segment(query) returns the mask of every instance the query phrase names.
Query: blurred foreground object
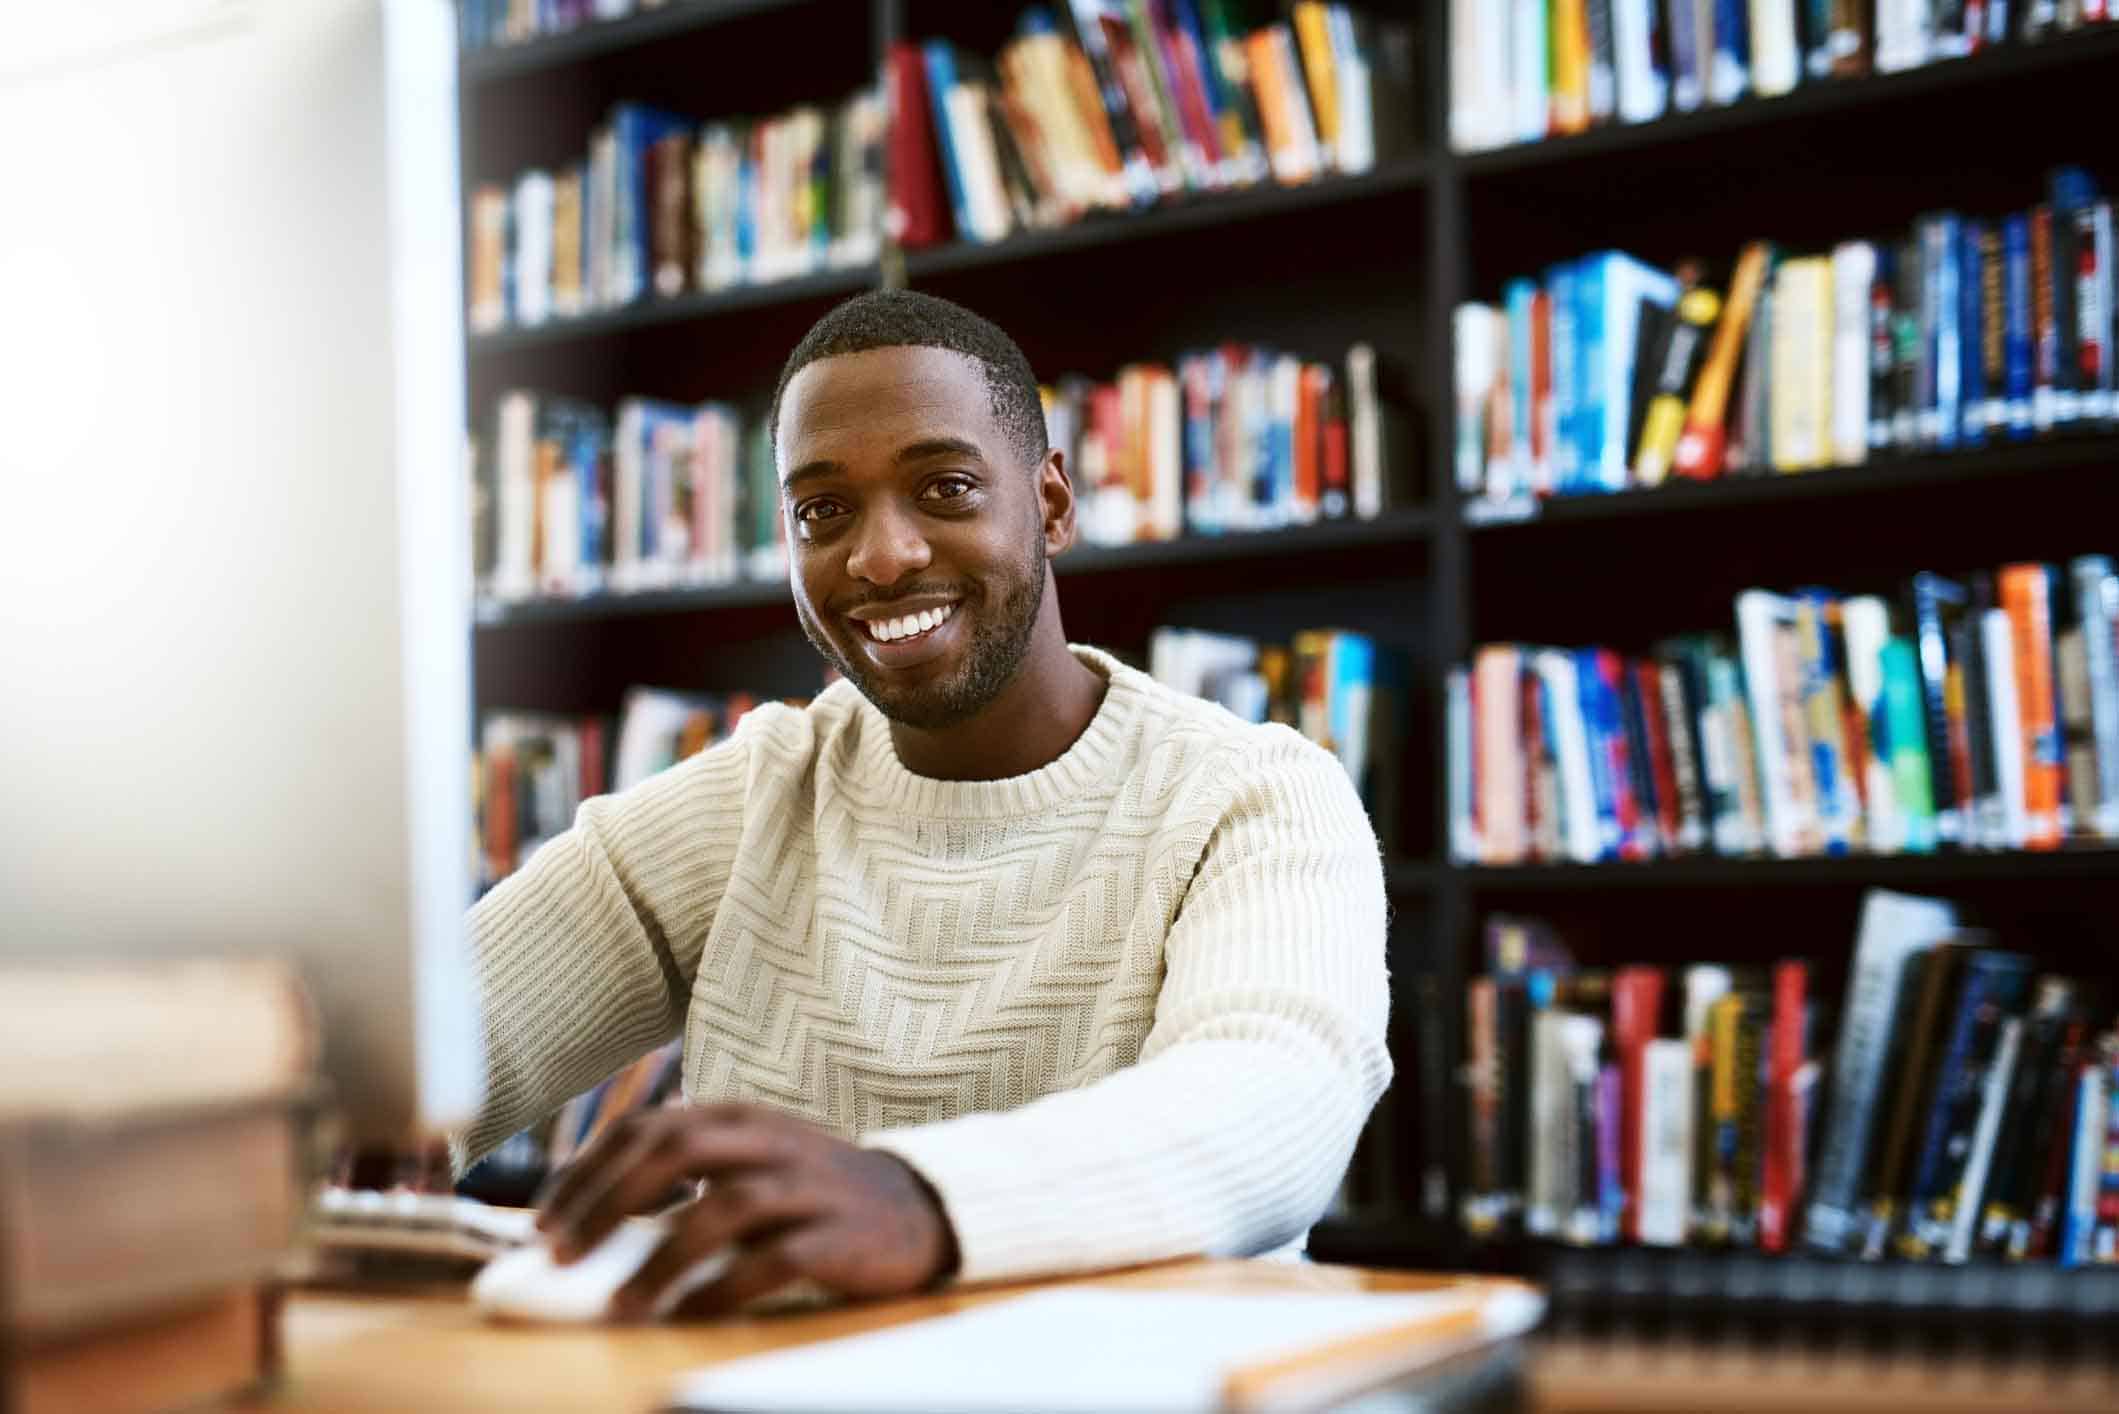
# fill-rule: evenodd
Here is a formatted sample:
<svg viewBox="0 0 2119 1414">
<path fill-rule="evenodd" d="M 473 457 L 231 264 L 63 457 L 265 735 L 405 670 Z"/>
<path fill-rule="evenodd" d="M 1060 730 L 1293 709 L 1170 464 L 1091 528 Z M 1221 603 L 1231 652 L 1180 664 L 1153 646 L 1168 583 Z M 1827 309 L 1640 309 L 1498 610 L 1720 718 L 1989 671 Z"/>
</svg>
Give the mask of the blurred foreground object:
<svg viewBox="0 0 2119 1414">
<path fill-rule="evenodd" d="M 255 1386 L 271 1374 L 277 1283 L 296 1251 L 308 1174 L 309 1122 L 317 1097 L 317 1033 L 310 1006 L 289 964 L 268 959 L 0 967 L 0 1407 L 19 1414 L 191 1406 Z"/>
</svg>

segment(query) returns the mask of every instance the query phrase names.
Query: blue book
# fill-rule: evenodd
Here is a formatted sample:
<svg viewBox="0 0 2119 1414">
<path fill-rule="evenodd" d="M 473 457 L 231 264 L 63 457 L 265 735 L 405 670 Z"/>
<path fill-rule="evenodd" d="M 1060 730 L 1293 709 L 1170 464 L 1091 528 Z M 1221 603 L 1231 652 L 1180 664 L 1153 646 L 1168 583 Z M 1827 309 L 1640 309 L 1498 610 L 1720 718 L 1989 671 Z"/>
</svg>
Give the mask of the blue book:
<svg viewBox="0 0 2119 1414">
<path fill-rule="evenodd" d="M 1504 293 L 1508 333 L 1510 404 L 1510 491 L 1519 495 L 1537 483 L 1532 467 L 1532 421 L 1536 411 L 1533 405 L 1532 356 L 1534 309 L 1537 287 L 1529 278 L 1518 278 L 1508 283 Z"/>
<path fill-rule="evenodd" d="M 2030 984 L 2032 961 L 2024 955 L 1981 949 L 1969 955 L 1937 1068 L 1921 1145 L 1915 1162 L 1908 1207 L 1909 1225 L 1900 1249 L 1905 1256 L 1937 1255 L 1948 1242 L 1956 1190 L 1968 1162 L 1984 1092 L 1986 1072 L 1998 1044 L 2002 1019 L 2022 1013 Z"/>
<path fill-rule="evenodd" d="M 1545 278 L 1551 312 L 1549 337 L 1552 414 L 1552 426 L 1548 429 L 1552 489 L 1559 494 L 1571 494 L 1583 489 L 1578 443 L 1573 434 L 1576 403 L 1580 385 L 1578 368 L 1579 338 L 1574 265 L 1565 263 L 1551 268 Z"/>
<path fill-rule="evenodd" d="M 1631 458 L 1627 435 L 1635 420 L 1632 404 L 1635 366 L 1644 353 L 1638 342 L 1645 305 L 1672 310 L 1681 292 L 1675 277 L 1619 251 L 1605 251 L 1586 258 L 1578 265 L 1583 334 L 1580 340 L 1585 376 L 1579 416 L 1586 489 L 1617 491 L 1629 487 Z"/>
<path fill-rule="evenodd" d="M 1811 764 L 1817 797 L 1817 812 L 1827 855 L 1844 856 L 1851 848 L 1853 829 L 1861 814 L 1838 725 L 1843 720 L 1837 685 L 1843 681 L 1832 620 L 1836 617 L 1837 596 L 1824 588 L 1804 588 L 1792 595 L 1798 604 L 1799 698 L 1809 726 Z M 1830 723 L 1830 731 L 1816 730 L 1820 723 Z"/>
<path fill-rule="evenodd" d="M 933 40 L 922 45 L 935 132 L 957 234 L 964 239 L 974 238 L 965 186 L 950 128 L 947 96 L 957 84 L 953 50 L 947 41 Z"/>
<path fill-rule="evenodd" d="M 1749 25 L 1748 0 L 1715 0 L 1713 23 L 1712 101 L 1724 104 L 1734 102 L 1750 90 L 1748 29 Z"/>
<path fill-rule="evenodd" d="M 612 271 L 615 303 L 626 303 L 645 295 L 651 287 L 651 250 L 653 195 L 649 188 L 648 156 L 655 143 L 672 134 L 690 131 L 694 125 L 686 118 L 637 103 L 619 103 L 611 109 L 610 122 L 617 154 L 616 241 Z"/>
<path fill-rule="evenodd" d="M 2003 225 L 2004 277 L 2006 318 L 2004 348 L 2007 383 L 2004 396 L 2008 434 L 2014 440 L 2028 439 L 2033 430 L 2034 354 L 2032 324 L 2032 281 L 2028 217 L 2020 215 L 2008 218 Z"/>
<path fill-rule="evenodd" d="M 1985 221 L 1969 220 L 1962 224 L 1959 281 L 1960 395 L 1961 401 L 1960 442 L 1973 448 L 1984 444 L 1988 414 L 1989 393 L 1985 385 L 1983 357 L 1985 345 L 1983 286 L 1983 247 L 1990 228 Z"/>
<path fill-rule="evenodd" d="M 1598 828 L 1598 859 L 1607 862 L 1619 858 L 1621 842 L 1616 783 L 1613 776 L 1609 733 L 1617 713 L 1605 711 L 1603 682 L 1595 649 L 1580 649 L 1573 652 L 1576 669 L 1578 704 L 1588 748 L 1592 789 Z"/>
<path fill-rule="evenodd" d="M 1959 220 L 1954 214 L 1944 213 L 1923 219 L 1921 229 L 1924 270 L 1923 295 L 1926 307 L 1925 330 L 1928 340 L 1925 362 L 1927 377 L 1920 424 L 1921 444 L 1950 450 L 1956 446 L 1961 417 L 1960 260 L 1962 248 Z"/>
<path fill-rule="evenodd" d="M 1572 287 L 1574 306 L 1574 387 L 1570 417 L 1561 430 L 1561 438 L 1570 444 L 1569 459 L 1575 471 L 1575 490 L 1587 493 L 1623 488 L 1623 479 L 1618 487 L 1607 486 L 1602 479 L 1597 442 L 1603 416 L 1601 367 L 1606 345 L 1605 316 L 1609 266 L 1602 257 L 1594 255 L 1579 259 L 1572 266 Z"/>
</svg>

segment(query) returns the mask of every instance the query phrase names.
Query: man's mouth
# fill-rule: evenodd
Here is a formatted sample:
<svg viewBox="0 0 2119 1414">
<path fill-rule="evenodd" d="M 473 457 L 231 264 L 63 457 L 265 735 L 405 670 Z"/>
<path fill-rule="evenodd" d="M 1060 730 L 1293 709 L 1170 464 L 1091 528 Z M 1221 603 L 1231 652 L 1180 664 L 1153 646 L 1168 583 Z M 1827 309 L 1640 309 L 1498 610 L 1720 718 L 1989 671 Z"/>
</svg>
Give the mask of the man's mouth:
<svg viewBox="0 0 2119 1414">
<path fill-rule="evenodd" d="M 915 641 L 936 630 L 952 616 L 958 601 L 951 601 L 940 606 L 888 619 L 863 621 L 862 627 L 870 641 L 878 643 L 902 643 Z"/>
</svg>

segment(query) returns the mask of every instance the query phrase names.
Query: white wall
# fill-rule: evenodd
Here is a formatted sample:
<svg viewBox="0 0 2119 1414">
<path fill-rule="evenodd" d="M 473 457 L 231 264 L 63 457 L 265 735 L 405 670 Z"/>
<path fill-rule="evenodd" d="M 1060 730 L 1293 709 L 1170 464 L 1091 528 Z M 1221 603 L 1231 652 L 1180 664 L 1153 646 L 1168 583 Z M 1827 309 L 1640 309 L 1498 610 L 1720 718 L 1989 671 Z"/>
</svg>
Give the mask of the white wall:
<svg viewBox="0 0 2119 1414">
<path fill-rule="evenodd" d="M 22 27 L 74 7 L 1 0 L 0 161 L 0 726 L 0 944 L 128 950 L 300 946 L 325 958 L 326 1001 L 356 1028 L 333 1042 L 367 1048 L 355 1078 L 406 1099 L 412 976 L 406 938 L 457 926 L 468 850 L 467 595 L 450 36 L 447 0 L 391 0 L 387 45 L 383 0 L 114 0 L 115 29 L 33 34 Z M 429 1109 L 461 1108 L 462 1068 L 432 1058 L 464 1045 L 463 998 L 445 969 L 427 982 Z"/>
</svg>

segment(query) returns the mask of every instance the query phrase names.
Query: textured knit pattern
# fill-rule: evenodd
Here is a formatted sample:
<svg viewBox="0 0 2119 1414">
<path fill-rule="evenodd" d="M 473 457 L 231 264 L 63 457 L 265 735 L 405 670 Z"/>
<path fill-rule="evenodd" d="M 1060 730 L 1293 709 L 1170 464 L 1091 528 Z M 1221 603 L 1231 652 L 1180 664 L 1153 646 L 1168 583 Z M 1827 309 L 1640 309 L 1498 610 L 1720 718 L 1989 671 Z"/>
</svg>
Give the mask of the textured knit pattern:
<svg viewBox="0 0 2119 1414">
<path fill-rule="evenodd" d="M 847 683 L 834 684 L 807 708 L 759 707 L 727 741 L 619 796 L 599 798 L 472 912 L 473 946 L 486 1000 L 487 1104 L 458 1147 L 468 1160 L 681 1029 L 686 1096 L 766 1104 L 905 1159 L 938 1191 L 959 1240 L 962 1280 L 1003 1278 L 1196 1254 L 1249 1255 L 1299 1239 L 1329 1202 L 1365 1117 L 1387 1083 L 1384 889 L 1377 843 L 1345 772 L 1331 756 L 1282 726 L 1252 726 L 1085 647 L 1073 651 L 1110 685 L 1092 724 L 1059 759 L 1024 777 L 953 783 L 914 775 L 898 763 L 885 719 Z"/>
</svg>

